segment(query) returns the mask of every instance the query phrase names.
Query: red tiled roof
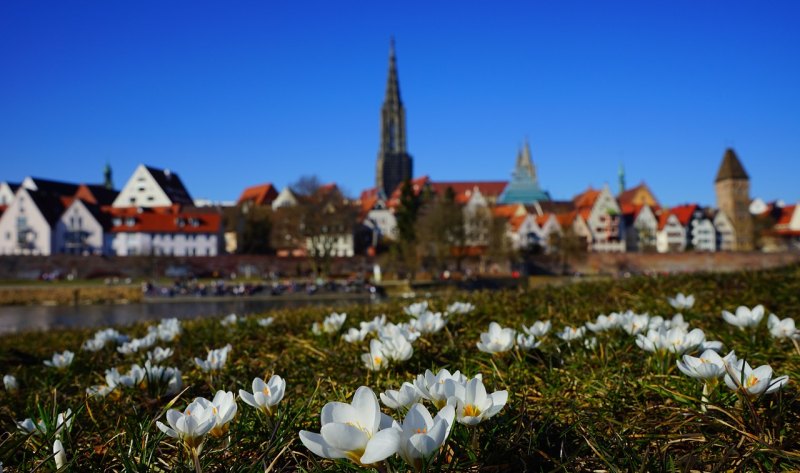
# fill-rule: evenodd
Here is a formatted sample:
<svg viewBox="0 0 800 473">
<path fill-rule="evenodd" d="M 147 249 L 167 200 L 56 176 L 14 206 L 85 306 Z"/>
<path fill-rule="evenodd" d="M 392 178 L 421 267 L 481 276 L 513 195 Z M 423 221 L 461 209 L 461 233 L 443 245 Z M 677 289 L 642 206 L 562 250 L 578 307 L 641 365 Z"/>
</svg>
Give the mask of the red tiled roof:
<svg viewBox="0 0 800 473">
<path fill-rule="evenodd" d="M 548 213 L 536 217 L 536 222 L 539 227 L 544 227 L 544 226 L 553 214 Z"/>
<path fill-rule="evenodd" d="M 780 214 L 776 226 L 788 226 L 792 219 L 796 206 L 795 204 L 790 206 L 785 206 L 780 210 Z"/>
<path fill-rule="evenodd" d="M 131 208 L 113 208 L 107 207 L 103 209 L 110 214 L 112 219 L 117 218 L 121 220 L 119 225 L 113 225 L 110 231 L 114 233 L 186 233 L 190 234 L 211 233 L 217 233 L 221 230 L 222 216 L 218 213 L 199 210 L 179 210 L 176 205 L 172 207 L 164 207 L 143 209 Z"/>
<path fill-rule="evenodd" d="M 507 185 L 507 181 L 453 181 L 449 182 L 430 182 L 434 192 L 438 194 L 445 192 L 447 188 L 452 188 L 456 197 L 456 202 L 463 204 L 469 201 L 472 194 L 476 188 L 486 197 L 495 198 L 501 194 Z"/>
<path fill-rule="evenodd" d="M 588 208 L 590 211 L 593 206 L 595 202 L 599 196 L 601 192 L 600 190 L 596 190 L 589 187 L 587 190 L 580 194 L 576 195 L 573 199 L 576 208 L 582 209 Z"/>
<path fill-rule="evenodd" d="M 556 214 L 556 218 L 560 226 L 565 229 L 571 226 L 575 220 L 577 215 L 576 211 L 565 213 L 560 214 Z"/>
<path fill-rule="evenodd" d="M 241 205 L 245 202 L 250 201 L 255 205 L 259 206 L 264 205 L 268 205 L 272 203 L 278 195 L 278 193 L 274 186 L 270 183 L 263 184 L 249 187 L 244 190 L 237 201 L 237 205 Z"/>
<path fill-rule="evenodd" d="M 687 204 L 671 208 L 668 213 L 673 214 L 676 216 L 681 225 L 686 226 L 690 223 L 692 216 L 699 206 L 696 204 Z"/>
<path fill-rule="evenodd" d="M 499 205 L 495 206 L 492 210 L 493 214 L 498 217 L 510 218 L 514 217 L 519 210 L 521 204 L 514 204 L 510 205 Z"/>
<path fill-rule="evenodd" d="M 518 231 L 521 226 L 525 221 L 527 219 L 528 215 L 520 215 L 518 216 L 514 216 L 509 219 L 509 223 L 511 227 L 514 232 Z"/>
<path fill-rule="evenodd" d="M 657 204 L 657 201 L 654 195 L 645 182 L 639 183 L 639 185 L 624 191 L 619 195 L 617 199 L 621 207 L 627 204 L 633 204 L 633 201 L 640 191 L 643 191 L 650 195 Z"/>
</svg>

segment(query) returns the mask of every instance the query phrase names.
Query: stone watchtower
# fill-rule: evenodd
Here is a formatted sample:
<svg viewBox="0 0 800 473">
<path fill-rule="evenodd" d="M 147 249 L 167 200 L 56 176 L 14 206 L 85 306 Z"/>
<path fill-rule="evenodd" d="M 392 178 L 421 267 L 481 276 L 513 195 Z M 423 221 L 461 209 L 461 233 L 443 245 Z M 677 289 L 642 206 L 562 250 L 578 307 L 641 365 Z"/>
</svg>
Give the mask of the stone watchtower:
<svg viewBox="0 0 800 473">
<path fill-rule="evenodd" d="M 376 169 L 376 188 L 380 196 L 388 198 L 399 184 L 412 178 L 413 166 L 413 161 L 406 148 L 406 131 L 405 110 L 400 97 L 399 83 L 397 71 L 394 44 L 393 38 L 390 45 L 388 80 L 384 102 L 381 111 L 381 137 Z"/>
<path fill-rule="evenodd" d="M 718 208 L 730 219 L 734 228 L 735 238 L 733 249 L 737 251 L 749 251 L 754 249 L 752 216 L 749 211 L 750 202 L 749 187 L 749 177 L 733 149 L 727 148 L 715 180 L 715 188 Z"/>
</svg>

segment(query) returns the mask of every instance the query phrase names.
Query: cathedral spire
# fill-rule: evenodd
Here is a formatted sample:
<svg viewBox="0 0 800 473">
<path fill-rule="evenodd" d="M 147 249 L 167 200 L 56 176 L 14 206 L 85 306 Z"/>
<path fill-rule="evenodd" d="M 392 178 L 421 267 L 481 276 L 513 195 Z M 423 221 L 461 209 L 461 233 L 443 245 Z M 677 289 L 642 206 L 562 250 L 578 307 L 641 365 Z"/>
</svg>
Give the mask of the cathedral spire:
<svg viewBox="0 0 800 473">
<path fill-rule="evenodd" d="M 385 96 L 381 111 L 381 133 L 376 172 L 376 187 L 379 193 L 386 197 L 391 196 L 392 192 L 404 181 L 412 178 L 412 157 L 407 153 L 406 144 L 406 133 L 405 110 L 401 99 L 397 69 L 394 37 L 390 39 L 388 76 Z"/>
<path fill-rule="evenodd" d="M 389 62 L 389 69 L 387 79 L 387 83 L 385 99 L 385 103 L 389 103 L 395 106 L 402 106 L 400 95 L 399 83 L 397 69 L 394 37 L 390 37 Z"/>
</svg>

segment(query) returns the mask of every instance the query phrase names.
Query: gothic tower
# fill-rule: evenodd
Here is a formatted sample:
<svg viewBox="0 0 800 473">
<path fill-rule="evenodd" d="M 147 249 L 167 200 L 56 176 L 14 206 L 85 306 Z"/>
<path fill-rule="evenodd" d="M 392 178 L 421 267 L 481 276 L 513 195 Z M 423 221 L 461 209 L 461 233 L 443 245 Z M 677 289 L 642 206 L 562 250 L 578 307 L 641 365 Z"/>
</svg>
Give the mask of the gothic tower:
<svg viewBox="0 0 800 473">
<path fill-rule="evenodd" d="M 381 111 L 381 136 L 376 169 L 376 188 L 380 196 L 388 198 L 399 184 L 412 177 L 413 167 L 413 161 L 406 148 L 405 110 L 400 97 L 399 84 L 396 63 L 394 40 L 391 39 L 390 46 L 388 79 L 385 97 Z"/>
<path fill-rule="evenodd" d="M 733 149 L 728 148 L 725 153 L 715 181 L 715 188 L 718 208 L 730 219 L 734 228 L 735 238 L 733 249 L 739 251 L 748 251 L 754 249 L 753 236 L 753 224 L 749 209 L 750 204 L 749 187 L 749 177 Z"/>
</svg>

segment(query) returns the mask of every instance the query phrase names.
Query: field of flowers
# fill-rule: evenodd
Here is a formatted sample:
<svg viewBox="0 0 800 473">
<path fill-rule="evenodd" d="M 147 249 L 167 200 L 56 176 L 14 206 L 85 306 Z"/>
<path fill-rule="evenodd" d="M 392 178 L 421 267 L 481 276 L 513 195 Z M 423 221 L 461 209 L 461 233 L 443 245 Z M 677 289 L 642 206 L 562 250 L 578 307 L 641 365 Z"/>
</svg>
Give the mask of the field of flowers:
<svg viewBox="0 0 800 473">
<path fill-rule="evenodd" d="M 357 471 L 745 471 L 788 471 L 800 469 L 800 346 L 793 319 L 800 316 L 800 266 L 770 271 L 631 279 L 532 290 L 465 294 L 456 299 L 422 299 L 348 308 L 345 316 L 320 308 L 291 309 L 257 316 L 187 321 L 168 320 L 148 326 L 30 333 L 0 338 L 0 374 L 5 375 L 0 397 L 0 458 L 4 471 Z"/>
</svg>

